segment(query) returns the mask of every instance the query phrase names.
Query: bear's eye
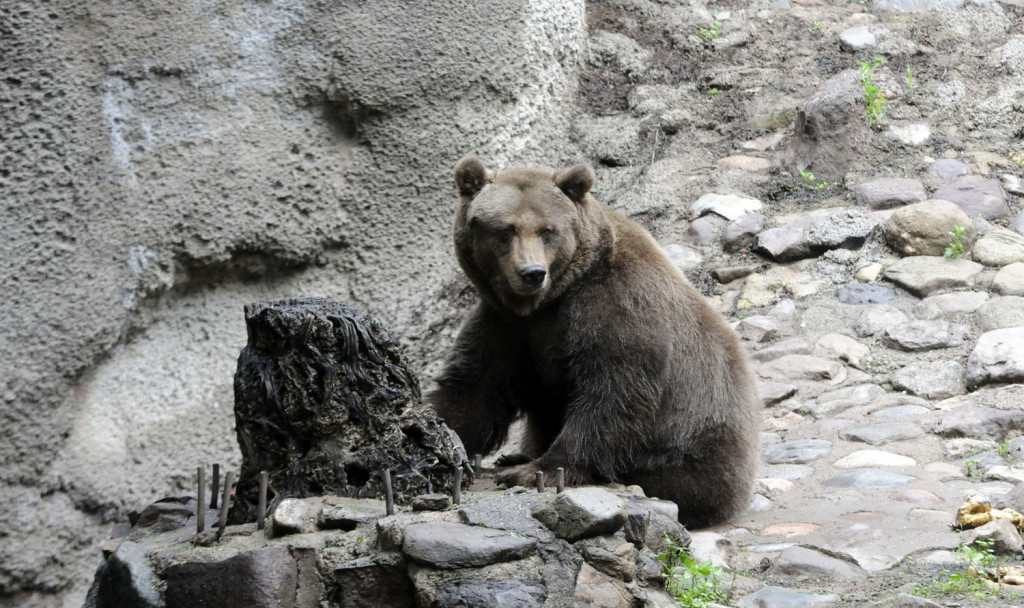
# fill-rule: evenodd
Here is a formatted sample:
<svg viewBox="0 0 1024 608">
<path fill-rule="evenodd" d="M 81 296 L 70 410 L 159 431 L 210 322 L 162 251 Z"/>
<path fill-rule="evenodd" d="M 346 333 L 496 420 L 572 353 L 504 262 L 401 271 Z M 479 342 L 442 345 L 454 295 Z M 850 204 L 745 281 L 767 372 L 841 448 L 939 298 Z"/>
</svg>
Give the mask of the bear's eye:
<svg viewBox="0 0 1024 608">
<path fill-rule="evenodd" d="M 515 226 L 510 225 L 497 229 L 498 234 L 501 238 L 508 239 L 515 235 L 516 231 Z"/>
<path fill-rule="evenodd" d="M 547 238 L 554 237 L 558 233 L 557 229 L 551 226 L 543 227 L 539 232 L 542 238 Z"/>
</svg>

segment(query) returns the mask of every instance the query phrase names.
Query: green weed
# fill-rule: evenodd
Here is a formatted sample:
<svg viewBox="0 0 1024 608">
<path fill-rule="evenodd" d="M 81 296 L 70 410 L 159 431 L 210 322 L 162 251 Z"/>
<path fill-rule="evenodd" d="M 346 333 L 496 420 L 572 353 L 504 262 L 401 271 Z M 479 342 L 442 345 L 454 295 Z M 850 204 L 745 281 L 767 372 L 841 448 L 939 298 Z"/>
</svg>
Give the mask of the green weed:
<svg viewBox="0 0 1024 608">
<path fill-rule="evenodd" d="M 980 567 L 992 566 L 996 561 L 992 539 L 979 539 L 974 542 L 975 546 L 963 545 L 957 548 L 957 552 L 964 563 L 964 571 L 952 573 L 945 571 L 941 573 L 944 578 L 924 586 L 919 586 L 913 590 L 911 594 L 926 597 L 937 595 L 971 595 L 979 599 L 984 599 L 999 594 L 998 590 L 992 590 L 972 571 Z"/>
<path fill-rule="evenodd" d="M 720 89 L 716 88 L 713 87 L 709 89 L 709 93 L 710 97 L 714 98 L 722 94 L 724 92 Z"/>
<path fill-rule="evenodd" d="M 965 476 L 970 479 L 976 479 L 981 477 L 980 463 L 976 460 L 971 459 L 969 460 L 965 460 L 963 464 L 963 468 Z"/>
<path fill-rule="evenodd" d="M 884 95 L 875 78 L 875 70 L 885 63 L 880 58 L 870 62 L 859 62 L 861 75 L 861 83 L 864 89 L 865 109 L 869 126 L 886 122 L 885 106 L 888 102 Z"/>
<path fill-rule="evenodd" d="M 801 184 L 804 188 L 812 190 L 819 190 L 828 188 L 837 185 L 837 183 L 817 179 L 812 172 L 806 171 L 800 171 L 801 180 Z"/>
<path fill-rule="evenodd" d="M 911 65 L 908 64 L 906 70 L 906 76 L 908 92 L 909 96 L 913 94 L 914 84 L 914 78 Z"/>
<path fill-rule="evenodd" d="M 714 40 L 720 37 L 721 33 L 721 21 L 716 17 L 713 25 L 709 28 L 700 28 L 698 33 L 702 40 L 706 42 Z"/>
<path fill-rule="evenodd" d="M 822 32 L 823 27 L 821 21 L 816 21 L 808 28 L 810 33 L 818 33 Z"/>
<path fill-rule="evenodd" d="M 945 258 L 954 259 L 967 252 L 961 238 L 966 229 L 963 226 L 955 225 L 952 231 L 947 232 L 952 238 L 952 239 L 943 254 Z"/>
<path fill-rule="evenodd" d="M 1012 460 L 1012 457 L 1010 453 L 1010 443 L 1008 439 L 1000 444 L 997 449 L 999 456 L 1006 460 Z"/>
<path fill-rule="evenodd" d="M 698 563 L 685 547 L 680 546 L 666 534 L 666 549 L 657 555 L 663 569 L 666 590 L 681 608 L 703 608 L 711 604 L 725 599 L 725 595 L 720 589 L 722 569 L 713 565 L 710 560 Z"/>
</svg>

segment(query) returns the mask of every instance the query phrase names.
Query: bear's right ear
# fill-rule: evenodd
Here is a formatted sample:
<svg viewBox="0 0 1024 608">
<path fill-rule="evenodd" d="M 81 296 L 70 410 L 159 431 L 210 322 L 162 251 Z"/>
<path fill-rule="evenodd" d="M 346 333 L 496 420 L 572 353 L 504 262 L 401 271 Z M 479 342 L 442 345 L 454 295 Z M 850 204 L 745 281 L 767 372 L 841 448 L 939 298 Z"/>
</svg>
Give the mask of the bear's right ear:
<svg viewBox="0 0 1024 608">
<path fill-rule="evenodd" d="M 480 160 L 474 156 L 467 156 L 460 161 L 456 167 L 455 172 L 455 181 L 461 195 L 467 197 L 471 197 L 477 193 L 491 180 L 492 176 L 491 172 L 487 170 Z"/>
<path fill-rule="evenodd" d="M 581 164 L 556 172 L 553 178 L 555 183 L 569 198 L 578 204 L 582 201 L 593 185 L 595 177 L 593 171 L 588 165 Z"/>
</svg>

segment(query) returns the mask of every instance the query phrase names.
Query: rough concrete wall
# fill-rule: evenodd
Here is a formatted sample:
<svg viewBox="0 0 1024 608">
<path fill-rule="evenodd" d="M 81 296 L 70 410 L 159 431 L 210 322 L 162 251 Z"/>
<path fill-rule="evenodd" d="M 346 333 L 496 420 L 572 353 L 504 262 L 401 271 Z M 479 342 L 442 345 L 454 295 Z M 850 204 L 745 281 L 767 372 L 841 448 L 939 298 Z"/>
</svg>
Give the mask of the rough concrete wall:
<svg viewBox="0 0 1024 608">
<path fill-rule="evenodd" d="M 238 463 L 232 428 L 230 379 L 244 338 L 242 304 L 258 299 L 300 295 L 323 295 L 365 307 L 400 333 L 420 331 L 412 314 L 455 271 L 448 237 L 455 198 L 450 173 L 460 155 L 475 151 L 499 165 L 517 161 L 559 165 L 576 66 L 585 34 L 582 3 L 547 0 L 377 1 L 108 0 L 57 4 L 28 2 L 0 4 L 0 202 L 3 206 L 0 282 L 7 304 L 0 330 L 0 503 L 9 513 L 0 522 L 0 604 L 53 605 L 81 603 L 105 524 L 168 492 L 191 487 L 194 468 L 200 462 Z"/>
</svg>

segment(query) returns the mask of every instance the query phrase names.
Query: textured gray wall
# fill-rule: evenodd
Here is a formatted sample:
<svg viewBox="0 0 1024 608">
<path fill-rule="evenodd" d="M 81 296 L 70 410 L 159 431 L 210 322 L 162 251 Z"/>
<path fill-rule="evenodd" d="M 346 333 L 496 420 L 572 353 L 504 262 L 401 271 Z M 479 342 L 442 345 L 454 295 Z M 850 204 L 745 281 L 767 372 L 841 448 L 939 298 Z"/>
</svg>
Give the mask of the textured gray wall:
<svg viewBox="0 0 1024 608">
<path fill-rule="evenodd" d="M 217 461 L 235 465 L 231 383 L 237 353 L 245 341 L 242 304 L 271 296 L 323 295 L 366 307 L 401 335 L 422 332 L 415 309 L 426 307 L 455 269 L 448 236 L 455 198 L 449 175 L 458 157 L 477 152 L 496 166 L 516 161 L 558 165 L 583 37 L 583 3 L 552 0 L 429 1 L 223 0 L 109 1 L 1 4 L 0 13 L 0 201 L 3 207 L 0 279 L 6 303 L 0 331 L 0 504 L 0 605 L 76 605 L 84 595 L 107 523 L 169 492 L 190 489 L 196 464 Z"/>
</svg>

